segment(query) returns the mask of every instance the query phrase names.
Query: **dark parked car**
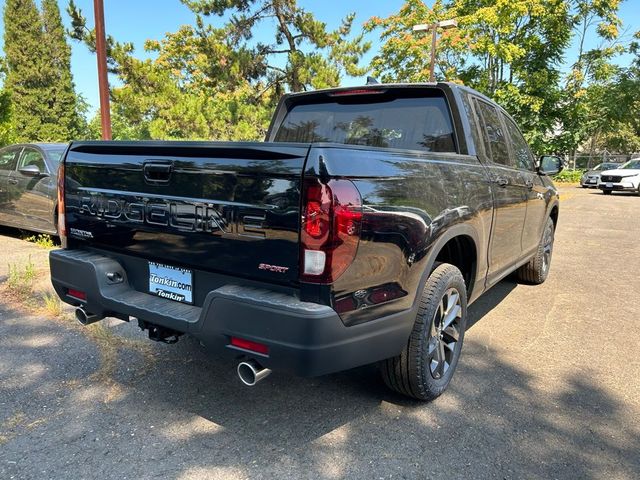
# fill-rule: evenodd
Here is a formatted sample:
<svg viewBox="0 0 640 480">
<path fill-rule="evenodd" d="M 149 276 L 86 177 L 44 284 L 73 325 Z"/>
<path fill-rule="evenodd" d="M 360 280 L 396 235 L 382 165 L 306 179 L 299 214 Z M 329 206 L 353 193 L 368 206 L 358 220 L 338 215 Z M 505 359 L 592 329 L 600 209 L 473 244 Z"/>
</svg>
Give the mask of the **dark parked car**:
<svg viewBox="0 0 640 480">
<path fill-rule="evenodd" d="M 467 321 L 467 305 L 514 270 L 525 283 L 542 284 L 549 272 L 559 208 L 558 194 L 548 175 L 559 172 L 562 162 L 556 157 L 534 158 L 514 121 L 497 104 L 473 90 L 449 83 L 404 85 L 370 85 L 285 95 L 277 108 L 265 142 L 72 142 L 61 166 L 60 234 L 65 248 L 49 253 L 53 286 L 62 300 L 77 307 L 76 316 L 83 325 L 111 316 L 136 322 L 154 340 L 173 343 L 183 332 L 197 337 L 207 349 L 228 352 L 238 358 L 238 374 L 243 382 L 251 386 L 276 368 L 306 376 L 321 375 L 379 361 L 384 382 L 400 393 L 420 399 L 433 399 L 446 389 L 458 363 Z"/>
<path fill-rule="evenodd" d="M 60 159 L 67 145 L 56 143 L 38 143 L 36 144 L 24 144 L 8 146 L 0 150 L 0 224 L 55 235 L 57 234 L 57 173 Z"/>
</svg>

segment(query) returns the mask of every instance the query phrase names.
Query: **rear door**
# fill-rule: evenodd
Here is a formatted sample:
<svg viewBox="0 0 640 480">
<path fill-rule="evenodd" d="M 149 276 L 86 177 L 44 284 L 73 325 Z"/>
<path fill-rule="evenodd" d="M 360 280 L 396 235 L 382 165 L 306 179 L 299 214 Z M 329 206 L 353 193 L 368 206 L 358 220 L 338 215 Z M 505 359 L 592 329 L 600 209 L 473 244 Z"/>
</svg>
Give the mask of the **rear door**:
<svg viewBox="0 0 640 480">
<path fill-rule="evenodd" d="M 521 238 L 526 215 L 527 197 L 525 181 L 515 162 L 513 157 L 510 153 L 506 128 L 500 118 L 497 108 L 481 99 L 475 98 L 474 103 L 481 127 L 484 151 L 482 155 L 490 173 L 495 204 L 493 225 L 489 250 L 489 260 L 488 283 L 493 283 L 522 256 Z"/>
<path fill-rule="evenodd" d="M 539 243 L 545 223 L 548 189 L 544 185 L 539 175 L 535 170 L 535 160 L 524 138 L 515 123 L 507 115 L 501 114 L 508 133 L 516 166 L 524 180 L 527 201 L 526 218 L 523 226 L 522 241 L 522 248 L 524 255 L 536 249 Z"/>
<path fill-rule="evenodd" d="M 55 184 L 46 165 L 43 152 L 36 148 L 26 146 L 22 151 L 18 159 L 16 170 L 10 176 L 15 199 L 12 203 L 12 211 L 15 221 L 25 228 L 32 228 L 40 230 L 55 230 L 52 224 L 52 218 L 54 206 Z M 20 171 L 25 167 L 38 167 L 40 175 L 27 174 Z"/>
<path fill-rule="evenodd" d="M 65 190 L 67 229 L 70 244 L 90 246 L 140 257 L 158 264 L 202 270 L 253 279 L 285 283 L 297 283 L 298 273 L 301 178 L 309 144 L 180 142 L 88 142 L 72 144 L 65 159 Z"/>
<path fill-rule="evenodd" d="M 16 190 L 12 180 L 10 184 L 10 178 L 17 164 L 17 156 L 21 149 L 20 147 L 6 147 L 0 151 L 0 222 L 14 223 L 13 205 L 12 203 L 14 199 Z"/>
</svg>

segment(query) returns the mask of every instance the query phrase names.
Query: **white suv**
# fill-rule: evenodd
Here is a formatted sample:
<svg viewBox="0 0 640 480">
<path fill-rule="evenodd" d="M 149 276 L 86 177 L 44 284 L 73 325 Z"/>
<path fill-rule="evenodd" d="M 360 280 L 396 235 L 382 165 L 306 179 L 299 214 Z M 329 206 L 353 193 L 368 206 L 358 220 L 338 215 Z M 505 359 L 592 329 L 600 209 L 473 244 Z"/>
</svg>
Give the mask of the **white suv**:
<svg viewBox="0 0 640 480">
<path fill-rule="evenodd" d="M 640 159 L 633 159 L 623 165 L 618 169 L 605 171 L 601 173 L 598 184 L 598 188 L 602 190 L 603 194 L 610 194 L 614 191 L 636 191 L 640 196 Z"/>
</svg>

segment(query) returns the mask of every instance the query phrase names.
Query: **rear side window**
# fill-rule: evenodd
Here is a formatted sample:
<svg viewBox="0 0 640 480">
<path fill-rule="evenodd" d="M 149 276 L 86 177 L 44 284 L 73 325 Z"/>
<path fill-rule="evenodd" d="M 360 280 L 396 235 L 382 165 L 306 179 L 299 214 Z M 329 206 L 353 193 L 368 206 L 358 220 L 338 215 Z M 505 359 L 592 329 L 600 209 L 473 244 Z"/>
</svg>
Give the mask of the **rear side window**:
<svg viewBox="0 0 640 480">
<path fill-rule="evenodd" d="M 483 101 L 475 100 L 476 107 L 481 119 L 485 149 L 487 154 L 492 160 L 495 163 L 507 166 L 516 166 L 510 159 L 506 136 L 496 108 Z"/>
<path fill-rule="evenodd" d="M 448 106 L 444 98 L 440 96 L 399 98 L 391 97 L 387 94 L 370 94 L 366 95 L 349 95 L 342 98 L 330 97 L 320 102 L 295 104 L 287 114 L 276 132 L 275 142 L 325 142 L 376 147 L 425 150 L 435 152 L 456 152 L 454 131 Z"/>
<path fill-rule="evenodd" d="M 480 155 L 482 151 L 482 140 L 480 136 L 480 125 L 478 125 L 478 119 L 474 111 L 471 103 L 472 99 L 468 93 L 462 90 L 461 94 L 462 104 L 464 108 L 465 112 L 470 124 L 470 128 L 472 136 L 476 150 L 476 155 Z"/>
<path fill-rule="evenodd" d="M 18 150 L 14 148 L 9 149 L 5 149 L 0 151 L 0 170 L 14 170 L 16 163 L 16 155 Z"/>
<path fill-rule="evenodd" d="M 516 166 L 521 169 L 530 170 L 534 170 L 534 160 L 530 150 L 526 141 L 513 121 L 504 115 L 502 115 L 508 131 L 515 156 Z"/>
</svg>

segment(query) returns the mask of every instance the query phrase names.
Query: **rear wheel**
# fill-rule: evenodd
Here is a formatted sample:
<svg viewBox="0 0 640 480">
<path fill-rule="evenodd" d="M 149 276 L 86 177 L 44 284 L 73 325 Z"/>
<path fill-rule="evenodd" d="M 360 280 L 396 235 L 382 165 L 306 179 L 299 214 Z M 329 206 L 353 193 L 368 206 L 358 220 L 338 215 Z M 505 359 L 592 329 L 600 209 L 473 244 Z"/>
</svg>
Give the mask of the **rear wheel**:
<svg viewBox="0 0 640 480">
<path fill-rule="evenodd" d="M 528 263 L 520 267 L 517 271 L 518 279 L 524 282 L 532 284 L 540 284 L 544 282 L 548 276 L 553 252 L 555 226 L 552 219 L 548 218 L 546 223 L 544 232 L 535 255 Z"/>
<path fill-rule="evenodd" d="M 466 324 L 467 300 L 465 282 L 459 269 L 449 264 L 441 264 L 430 274 L 423 291 L 415 323 L 407 345 L 400 355 L 386 360 L 381 363 L 382 378 L 388 387 L 404 395 L 421 400 L 432 400 L 444 392 L 453 376 L 461 351 Z"/>
</svg>

